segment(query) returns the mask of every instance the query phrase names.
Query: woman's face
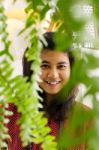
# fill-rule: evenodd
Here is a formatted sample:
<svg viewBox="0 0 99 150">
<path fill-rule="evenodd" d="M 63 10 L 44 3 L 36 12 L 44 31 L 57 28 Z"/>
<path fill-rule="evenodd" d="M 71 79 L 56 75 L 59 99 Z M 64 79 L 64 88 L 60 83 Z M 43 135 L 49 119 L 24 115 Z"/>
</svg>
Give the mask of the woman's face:
<svg viewBox="0 0 99 150">
<path fill-rule="evenodd" d="M 41 61 L 42 59 L 41 66 L 41 75 L 40 77 L 42 81 L 39 84 L 40 86 L 46 93 L 51 94 L 57 94 L 62 88 L 69 80 L 70 76 L 70 64 L 68 56 L 66 53 L 53 51 L 49 50 L 43 50 L 41 54 Z"/>
</svg>

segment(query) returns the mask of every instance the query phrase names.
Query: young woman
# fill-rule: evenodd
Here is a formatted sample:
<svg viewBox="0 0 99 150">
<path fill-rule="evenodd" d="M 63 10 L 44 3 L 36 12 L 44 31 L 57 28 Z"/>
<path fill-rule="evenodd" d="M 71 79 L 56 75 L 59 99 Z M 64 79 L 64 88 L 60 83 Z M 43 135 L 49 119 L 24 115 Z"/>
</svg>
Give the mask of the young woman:
<svg viewBox="0 0 99 150">
<path fill-rule="evenodd" d="M 81 104 L 76 104 L 75 99 L 78 90 L 77 86 L 73 87 L 69 93 L 63 96 L 60 96 L 62 91 L 63 90 L 65 85 L 67 85 L 70 80 L 71 76 L 71 70 L 73 66 L 74 60 L 69 49 L 65 52 L 63 52 L 55 51 L 55 44 L 53 38 L 53 34 L 55 33 L 49 32 L 44 34 L 44 37 L 47 43 L 47 45 L 43 44 L 43 48 L 41 54 L 41 74 L 40 79 L 41 77 L 42 82 L 39 83 L 40 88 L 43 90 L 43 93 L 40 93 L 40 95 L 43 99 L 43 110 L 48 119 L 48 125 L 51 129 L 51 133 L 49 133 L 57 138 L 59 138 L 58 137 L 63 129 L 68 129 L 70 121 L 74 113 L 74 111 L 73 111 L 75 107 L 80 108 L 80 109 L 82 113 L 87 112 L 87 108 Z M 9 143 L 9 150 L 41 150 L 41 146 L 31 143 L 25 148 L 22 148 L 21 142 L 19 138 L 18 131 L 19 133 L 19 128 L 16 124 L 16 120 L 18 119 L 19 115 L 16 111 L 15 107 L 14 106 L 10 109 L 14 109 L 11 111 L 15 111 L 13 116 L 11 116 L 11 120 L 9 124 L 8 123 L 9 132 L 11 136 L 11 140 Z M 31 77 L 30 62 L 27 62 L 27 60 L 24 55 L 23 62 L 23 75 L 26 76 Z M 85 140 L 82 144 L 81 141 L 78 145 L 76 144 L 69 148 L 67 149 L 70 150 L 86 150 L 86 145 Z M 81 127 L 80 126 L 81 130 L 80 129 L 76 129 L 77 137 L 81 135 L 77 132 L 82 130 L 83 133 L 85 133 L 87 128 L 87 123 L 83 123 Z M 66 148 L 63 149 L 66 150 Z"/>
</svg>

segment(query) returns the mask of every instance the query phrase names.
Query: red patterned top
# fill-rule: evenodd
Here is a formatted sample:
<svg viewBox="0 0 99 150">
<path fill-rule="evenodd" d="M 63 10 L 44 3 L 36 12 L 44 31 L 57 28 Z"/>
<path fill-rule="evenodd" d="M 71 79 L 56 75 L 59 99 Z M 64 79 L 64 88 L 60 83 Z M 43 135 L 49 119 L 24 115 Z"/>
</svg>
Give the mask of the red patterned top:
<svg viewBox="0 0 99 150">
<path fill-rule="evenodd" d="M 13 115 L 9 117 L 10 121 L 7 126 L 9 130 L 9 133 L 11 137 L 9 141 L 8 142 L 8 150 L 41 150 L 41 146 L 39 145 L 34 144 L 30 144 L 27 148 L 23 148 L 22 145 L 21 141 L 19 137 L 19 127 L 16 123 L 19 117 L 19 113 L 17 111 L 15 106 L 14 105 L 10 105 L 9 107 L 9 111 L 10 109 L 13 113 Z M 51 133 L 50 134 L 56 137 L 58 133 L 59 129 L 59 124 L 54 120 L 52 119 L 48 121 L 48 125 L 51 129 Z M 80 144 L 82 145 L 75 146 L 71 148 L 67 149 L 70 150 L 86 150 L 86 145 L 84 144 Z"/>
<path fill-rule="evenodd" d="M 41 146 L 38 144 L 39 145 L 34 144 L 30 144 L 27 148 L 22 148 L 22 144 L 20 139 L 19 136 L 19 127 L 16 123 L 19 117 L 19 113 L 17 111 L 15 106 L 11 105 L 9 107 L 9 111 L 10 109 L 13 113 L 13 115 L 9 117 L 10 121 L 7 126 L 9 130 L 10 137 L 11 137 L 9 141 L 8 142 L 8 150 L 41 150 Z M 50 134 L 54 136 L 57 136 L 59 126 L 57 122 L 54 120 L 52 119 L 48 121 L 48 125 L 51 129 L 51 133 Z"/>
</svg>

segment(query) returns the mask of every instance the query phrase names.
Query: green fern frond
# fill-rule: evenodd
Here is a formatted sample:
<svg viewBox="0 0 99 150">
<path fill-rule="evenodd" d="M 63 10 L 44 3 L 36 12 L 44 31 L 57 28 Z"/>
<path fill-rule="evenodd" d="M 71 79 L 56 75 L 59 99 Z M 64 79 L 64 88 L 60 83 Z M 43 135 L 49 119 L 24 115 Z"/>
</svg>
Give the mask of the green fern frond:
<svg viewBox="0 0 99 150">
<path fill-rule="evenodd" d="M 41 143 L 41 146 L 43 143 L 43 147 L 45 146 L 47 142 L 46 140 L 49 135 L 50 130 L 47 126 L 46 128 L 47 122 L 47 118 L 46 120 L 43 116 L 43 113 L 39 112 L 39 107 L 42 107 L 38 100 L 39 96 L 37 92 L 42 90 L 39 87 L 37 82 L 41 79 L 39 79 L 40 73 L 40 62 L 41 64 L 40 56 L 42 45 L 40 41 L 41 37 L 41 34 L 39 38 L 38 28 L 37 30 L 37 24 L 40 20 L 40 16 L 36 11 L 34 14 L 34 10 L 28 9 L 29 16 L 28 17 L 26 23 L 26 25 L 22 32 L 31 26 L 28 38 L 29 44 L 30 45 L 27 52 L 26 51 L 27 60 L 32 61 L 31 68 L 32 72 L 33 70 L 33 74 L 31 78 L 31 86 L 29 87 L 33 87 L 31 89 L 31 96 L 27 96 L 29 97 L 27 99 L 23 98 L 22 102 L 20 105 L 17 102 L 17 107 L 19 112 L 22 114 L 20 119 L 19 122 L 21 130 L 21 138 L 23 142 L 23 145 L 27 145 L 28 142 Z M 57 145 L 54 138 L 51 135 L 49 143 L 50 149 L 56 150 L 56 145 Z M 27 125 L 25 126 L 24 127 L 24 122 Z M 18 90 L 20 91 L 20 90 L 22 91 L 22 89 Z M 18 94 L 20 95 L 19 91 Z M 24 91 L 23 93 L 25 93 L 25 91 Z M 21 104 L 23 103 L 24 101 L 24 104 Z M 32 8 L 32 3 L 31 6 Z M 30 137 L 29 135 L 30 133 Z M 30 8 L 30 5 L 29 6 Z M 40 31 L 40 28 L 39 29 Z M 43 36 L 43 33 L 42 34 Z M 24 89 L 25 90 L 25 87 Z"/>
<path fill-rule="evenodd" d="M 5 141 L 9 139 L 10 137 L 8 134 L 8 130 L 5 125 L 10 121 L 8 120 L 10 119 L 4 118 L 9 116 L 13 114 L 9 111 L 7 110 L 6 109 L 6 101 L 2 100 L 1 95 L 0 97 L 0 149 L 5 148 L 7 148 L 7 143 Z"/>
<path fill-rule="evenodd" d="M 0 65 L 0 72 L 1 76 L 0 77 L 1 80 L 0 85 L 1 89 L 1 93 L 0 96 L 1 94 L 5 95 L 3 97 L 4 101 L 6 98 L 6 103 L 14 103 L 15 106 L 16 104 L 19 114 L 20 112 L 21 116 L 18 122 L 20 126 L 21 131 L 20 135 L 24 146 L 31 142 L 38 141 L 39 142 L 45 142 L 44 138 L 49 132 L 50 131 L 48 127 L 47 129 L 45 126 L 47 122 L 48 121 L 44 118 L 43 117 L 43 113 L 40 113 L 38 109 L 39 109 L 40 105 L 36 96 L 34 94 L 33 96 L 33 91 L 32 87 L 30 83 L 26 83 L 27 78 L 23 78 L 20 76 L 12 77 L 11 72 L 12 74 L 12 69 L 9 63 L 4 61 Z M 36 130 L 37 134 L 36 136 L 35 132 Z M 5 71 L 6 68 L 6 73 Z M 34 141 L 32 140 L 34 139 Z M 35 137 L 35 140 L 34 138 Z M 43 140 L 40 140 L 41 139 Z"/>
<path fill-rule="evenodd" d="M 2 2 L 4 1 L 1 0 L 0 5 L 0 30 L 1 42 L 2 42 L 4 47 L 2 48 L 4 49 L 0 49 L 0 56 L 4 56 L 4 55 L 10 58 L 10 60 L 13 60 L 13 56 L 10 54 L 9 49 L 11 43 L 8 39 L 7 25 L 6 22 L 7 18 L 4 13 L 4 8 Z"/>
</svg>

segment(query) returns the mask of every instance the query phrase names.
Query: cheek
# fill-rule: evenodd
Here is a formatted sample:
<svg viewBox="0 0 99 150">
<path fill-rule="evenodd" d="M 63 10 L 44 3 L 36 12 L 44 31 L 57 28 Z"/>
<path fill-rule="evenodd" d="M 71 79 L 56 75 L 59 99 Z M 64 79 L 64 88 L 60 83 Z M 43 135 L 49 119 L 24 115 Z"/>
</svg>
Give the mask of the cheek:
<svg viewBox="0 0 99 150">
<path fill-rule="evenodd" d="M 70 79 L 70 75 L 71 75 L 70 69 L 66 70 L 63 75 L 63 76 L 65 80 L 69 80 Z"/>
<path fill-rule="evenodd" d="M 40 80 L 42 81 L 38 82 L 39 86 L 42 88 L 44 78 L 42 74 L 40 76 Z"/>
<path fill-rule="evenodd" d="M 47 74 L 46 71 L 41 71 L 40 79 L 42 80 L 46 78 Z"/>
</svg>

